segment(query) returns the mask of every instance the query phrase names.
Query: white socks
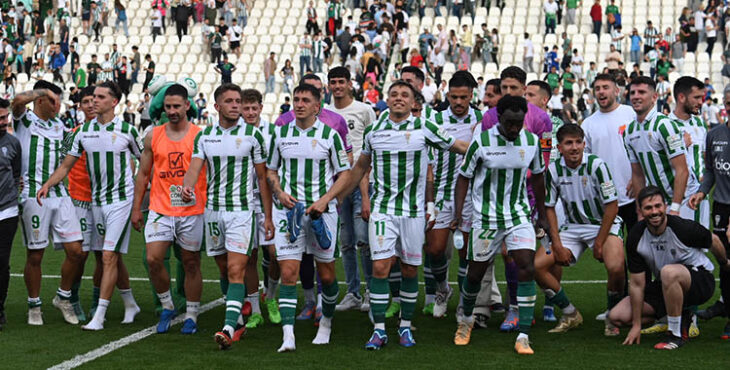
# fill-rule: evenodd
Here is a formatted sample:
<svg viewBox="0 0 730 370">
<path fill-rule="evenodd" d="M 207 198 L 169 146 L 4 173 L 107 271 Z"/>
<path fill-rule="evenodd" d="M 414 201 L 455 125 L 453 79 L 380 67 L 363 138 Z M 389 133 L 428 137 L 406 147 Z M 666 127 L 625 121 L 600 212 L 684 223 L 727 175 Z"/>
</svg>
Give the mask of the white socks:
<svg viewBox="0 0 730 370">
<path fill-rule="evenodd" d="M 200 302 L 192 302 L 188 301 L 186 305 L 186 312 L 185 319 L 191 319 L 195 322 L 197 323 L 197 319 L 200 307 Z"/>
<path fill-rule="evenodd" d="M 294 332 L 293 325 L 283 325 L 282 330 L 283 328 L 283 342 L 281 347 L 277 351 L 280 353 L 289 351 L 293 351 L 296 349 Z"/>
<path fill-rule="evenodd" d="M 136 302 L 132 294 L 131 288 L 129 289 L 119 289 L 120 294 L 125 306 L 125 311 L 124 318 L 121 324 L 126 324 L 133 323 L 135 316 L 141 311 Z"/>
<path fill-rule="evenodd" d="M 668 329 L 673 335 L 677 337 L 681 337 L 681 316 L 667 316 Z"/>
<path fill-rule="evenodd" d="M 162 308 L 166 310 L 174 310 L 174 304 L 171 295 L 170 290 L 168 290 L 162 293 L 157 293 L 157 296 L 160 301 Z"/>
<path fill-rule="evenodd" d="M 258 291 L 255 292 L 247 295 L 245 299 L 245 301 L 251 303 L 252 313 L 256 313 L 261 314 L 260 304 L 259 299 L 260 295 Z"/>
<path fill-rule="evenodd" d="M 319 327 L 315 337 L 312 343 L 315 344 L 329 344 L 331 332 L 332 328 L 331 329 L 332 323 L 332 318 L 325 317 L 323 316 L 320 320 Z"/>
<path fill-rule="evenodd" d="M 97 307 L 94 316 L 91 321 L 82 327 L 82 329 L 95 331 L 104 329 L 104 324 L 106 312 L 109 304 L 109 300 L 99 298 Z"/>
</svg>

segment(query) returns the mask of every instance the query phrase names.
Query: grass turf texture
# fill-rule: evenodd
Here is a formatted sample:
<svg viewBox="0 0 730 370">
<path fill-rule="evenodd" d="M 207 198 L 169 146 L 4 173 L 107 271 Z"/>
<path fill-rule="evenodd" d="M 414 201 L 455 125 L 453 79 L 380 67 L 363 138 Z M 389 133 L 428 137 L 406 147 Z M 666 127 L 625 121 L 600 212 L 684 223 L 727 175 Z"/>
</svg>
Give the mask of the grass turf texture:
<svg viewBox="0 0 730 370">
<path fill-rule="evenodd" d="M 628 330 L 623 328 L 620 337 L 609 338 L 603 337 L 603 323 L 594 320 L 595 315 L 605 310 L 605 284 L 565 284 L 566 293 L 586 318 L 583 326 L 565 334 L 547 334 L 555 324 L 542 322 L 543 294 L 539 293 L 535 312 L 537 321 L 530 336 L 535 356 L 518 358 L 513 349 L 516 333 L 505 334 L 497 331 L 504 314 L 494 314 L 486 330 L 474 330 L 470 346 L 458 347 L 452 343 L 456 325 L 454 317 L 457 294 L 451 299 L 448 316 L 439 320 L 421 314 L 423 295 L 422 286 L 414 320 L 416 347 L 408 349 L 399 347 L 395 319 L 386 322 L 390 342 L 382 351 L 365 352 L 364 345 L 373 329 L 365 313 L 352 311 L 335 313 L 331 345 L 317 346 L 310 344 L 316 332 L 312 321 L 296 322 L 297 352 L 280 354 L 275 351 L 281 343 L 281 328 L 268 322 L 251 331 L 229 351 L 219 351 L 211 336 L 222 327 L 225 307 L 220 306 L 199 316 L 199 333 L 186 337 L 179 333 L 180 325 L 173 326 L 168 334 L 151 336 L 85 364 L 83 368 L 127 369 L 153 366 L 157 368 L 220 368 L 244 364 L 258 368 L 372 368 L 377 362 L 407 368 L 429 368 L 487 366 L 541 368 L 654 368 L 669 367 L 679 363 L 689 367 L 726 367 L 729 344 L 718 339 L 726 320 L 720 318 L 707 322 L 700 322 L 701 336 L 677 351 L 658 351 L 651 348 L 661 337 L 650 335 L 642 336 L 642 345 L 629 347 L 620 346 Z M 79 327 L 66 324 L 51 302 L 60 280 L 53 278 L 43 279 L 42 295 L 45 326 L 33 327 L 26 324 L 26 291 L 22 277 L 11 277 L 9 295 L 6 307 L 8 323 L 0 334 L 3 368 L 47 368 L 156 324 L 151 290 L 148 281 L 131 281 L 133 292 L 142 310 L 132 325 L 122 325 L 123 303 L 115 291 L 108 313 L 104 331 L 84 333 Z M 564 280 L 605 280 L 605 270 L 588 252 L 576 266 L 564 270 Z M 146 278 L 141 259 L 143 244 L 143 235 L 132 230 L 130 253 L 124 258 L 132 277 Z M 59 275 L 63 252 L 47 248 L 44 260 L 44 275 Z M 16 235 L 11 258 L 11 274 L 23 274 L 25 249 L 21 244 L 20 234 Z M 212 258 L 202 255 L 203 279 L 217 280 L 219 275 Z M 221 297 L 218 283 L 204 283 L 202 305 Z M 84 309 L 89 312 L 92 282 L 85 278 L 80 293 Z M 502 261 L 498 258 L 496 275 L 499 281 L 504 279 Z M 87 261 L 85 275 L 89 277 L 94 267 L 93 256 Z M 453 259 L 449 281 L 456 281 L 457 264 Z M 337 262 L 338 281 L 345 282 L 342 264 Z M 719 286 L 715 295 L 706 305 L 714 302 L 719 297 Z M 340 299 L 345 293 L 345 287 L 340 285 Z M 300 288 L 299 308 L 303 301 Z"/>
</svg>

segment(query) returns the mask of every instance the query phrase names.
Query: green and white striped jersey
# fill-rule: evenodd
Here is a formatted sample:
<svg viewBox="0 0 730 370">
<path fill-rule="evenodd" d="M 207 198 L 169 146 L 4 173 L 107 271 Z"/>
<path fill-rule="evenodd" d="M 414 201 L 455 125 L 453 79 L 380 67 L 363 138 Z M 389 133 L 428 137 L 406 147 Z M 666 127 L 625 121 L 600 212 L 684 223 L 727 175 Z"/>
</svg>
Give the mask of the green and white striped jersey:
<svg viewBox="0 0 730 370">
<path fill-rule="evenodd" d="M 268 150 L 270 146 L 271 138 L 273 135 L 276 127 L 274 123 L 269 122 L 261 117 L 257 128 L 262 135 L 264 140 L 264 148 Z M 254 208 L 257 213 L 262 213 L 263 211 L 262 205 L 259 192 L 258 181 L 257 175 L 254 170 L 253 177 L 253 184 L 252 184 L 254 192 Z M 242 124 L 246 124 L 245 123 L 242 118 L 238 122 Z"/>
<path fill-rule="evenodd" d="M 498 131 L 497 125 L 473 137 L 459 174 L 471 180 L 472 201 L 474 206 L 473 229 L 504 230 L 530 221 L 530 209 L 527 192 L 527 176 L 528 170 L 535 174 L 541 174 L 545 169 L 544 158 L 541 152 L 540 140 L 537 136 L 523 129 L 515 141 L 506 140 Z"/>
<path fill-rule="evenodd" d="M 564 157 L 560 157 L 549 165 L 546 177 L 546 185 L 547 195 L 545 205 L 549 207 L 555 207 L 558 202 L 562 200 L 569 224 L 582 224 L 601 225 L 606 204 L 618 200 L 618 194 L 607 164 L 596 155 L 584 153 L 581 164 L 576 168 L 572 169 L 566 165 Z"/>
<path fill-rule="evenodd" d="M 450 201 L 453 199 L 458 169 L 463 160 L 463 155 L 444 150 L 432 149 L 432 154 L 434 158 L 434 185 L 436 192 L 435 199 L 437 203 L 441 201 Z M 468 142 L 472 140 L 474 125 L 481 124 L 482 116 L 481 111 L 475 110 L 470 107 L 468 113 L 463 117 L 456 117 L 449 108 L 445 111 L 437 112 L 435 123 L 448 134 L 456 139 Z"/>
<path fill-rule="evenodd" d="M 557 132 L 564 124 L 563 120 L 560 118 L 551 114 L 550 113 L 550 117 L 552 124 L 552 131 L 551 146 L 550 163 L 556 160 L 560 157 L 560 153 L 557 147 L 558 142 L 557 137 Z"/>
<path fill-rule="evenodd" d="M 14 127 L 15 135 L 21 143 L 22 153 L 21 173 L 24 186 L 21 194 L 22 198 L 35 198 L 37 192 L 62 162 L 64 145 L 64 124 L 59 118 L 53 118 L 47 121 L 42 121 L 33 111 L 27 110 L 18 117 L 14 117 Z M 49 190 L 47 197 L 60 197 L 69 195 L 63 183 L 60 183 Z"/>
<path fill-rule="evenodd" d="M 279 171 L 280 181 L 282 190 L 308 207 L 325 195 L 332 186 L 336 174 L 350 169 L 348 157 L 342 140 L 338 132 L 317 119 L 311 127 L 305 130 L 296 125 L 296 121 L 275 128 L 270 145 L 270 155 L 267 166 L 269 169 Z M 333 200 L 330 206 L 335 207 L 337 202 Z M 281 209 L 281 205 L 277 202 L 277 207 Z"/>
<path fill-rule="evenodd" d="M 253 184 L 256 182 L 254 165 L 266 162 L 266 155 L 265 142 L 262 134 L 258 129 L 239 120 L 237 124 L 227 129 L 223 128 L 219 125 L 208 127 L 199 132 L 195 139 L 192 158 L 201 158 L 206 162 L 207 190 L 207 201 L 206 208 L 215 211 L 246 211 L 253 210 L 254 204 Z"/>
<path fill-rule="evenodd" d="M 454 145 L 455 139 L 447 134 L 445 130 L 433 122 L 412 117 L 398 123 L 393 122 L 388 115 L 381 115 L 379 121 L 366 128 L 361 155 L 370 156 L 373 170 L 374 192 L 371 198 L 371 208 L 373 213 L 377 213 L 397 216 L 424 217 L 427 167 L 429 163 L 429 146 L 444 151 Z"/>
<path fill-rule="evenodd" d="M 643 122 L 632 121 L 623 133 L 624 144 L 631 163 L 639 163 L 642 168 L 647 184 L 656 186 L 662 189 L 666 201 L 672 201 L 675 171 L 671 164 L 670 160 L 681 155 L 685 155 L 685 147 L 681 132 L 674 121 L 652 109 Z M 695 193 L 699 189 L 699 184 L 693 172 L 689 170 L 689 176 L 685 193 L 685 198 Z"/>
<path fill-rule="evenodd" d="M 106 124 L 99 124 L 96 118 L 82 125 L 73 135 L 73 141 L 69 150 L 68 154 L 79 158 L 85 151 L 87 155 L 87 168 L 90 178 L 92 197 L 92 204 L 99 206 L 112 204 L 133 198 L 134 182 L 132 169 L 130 161 L 133 157 L 139 159 L 142 149 L 142 139 L 135 127 L 124 121 L 120 117 L 116 117 Z"/>
<path fill-rule="evenodd" d="M 698 180 L 703 177 L 703 172 L 705 167 L 704 162 L 704 155 L 706 143 L 707 126 L 700 116 L 693 115 L 686 121 L 679 119 L 672 111 L 669 118 L 675 121 L 682 134 L 688 134 L 691 139 L 691 145 L 686 148 L 686 154 L 688 166 Z"/>
</svg>

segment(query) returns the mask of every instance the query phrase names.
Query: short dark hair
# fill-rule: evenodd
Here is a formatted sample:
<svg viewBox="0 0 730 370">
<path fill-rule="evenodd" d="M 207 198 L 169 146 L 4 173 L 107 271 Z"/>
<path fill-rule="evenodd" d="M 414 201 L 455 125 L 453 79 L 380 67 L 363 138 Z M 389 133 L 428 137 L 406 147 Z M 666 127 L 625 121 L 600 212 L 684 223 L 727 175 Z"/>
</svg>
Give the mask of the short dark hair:
<svg viewBox="0 0 730 370">
<path fill-rule="evenodd" d="M 350 80 L 351 76 L 349 69 L 340 65 L 329 70 L 329 71 L 327 76 L 329 81 L 330 80 L 334 78 L 343 78 L 348 81 Z"/>
<path fill-rule="evenodd" d="M 308 73 L 303 76 L 300 81 L 300 84 L 303 84 L 303 81 L 310 80 L 316 80 L 321 82 L 321 78 L 317 75 L 312 73 Z"/>
<path fill-rule="evenodd" d="M 656 196 L 660 196 L 664 201 L 664 194 L 661 189 L 653 185 L 645 186 L 638 194 L 637 201 L 640 208 L 642 203 L 645 199 Z"/>
<path fill-rule="evenodd" d="M 242 102 L 247 103 L 256 103 L 261 104 L 263 99 L 261 92 L 255 89 L 245 89 L 241 91 L 241 98 Z"/>
<path fill-rule="evenodd" d="M 62 95 L 63 91 L 60 87 L 48 81 L 42 80 L 38 80 L 33 86 L 33 90 L 42 89 L 47 89 L 60 96 Z"/>
<path fill-rule="evenodd" d="M 425 76 L 422 70 L 417 67 L 412 66 L 408 65 L 410 66 L 406 66 L 401 69 L 401 75 L 404 73 L 412 73 L 415 75 L 416 79 L 420 80 L 421 82 L 425 81 Z"/>
<path fill-rule="evenodd" d="M 567 136 L 574 137 L 576 136 L 582 139 L 584 138 L 584 132 L 580 125 L 571 123 L 569 123 L 561 126 L 558 130 L 556 135 L 557 137 L 558 143 L 562 142 L 564 138 L 569 137 Z"/>
<path fill-rule="evenodd" d="M 293 94 L 296 94 L 302 92 L 308 92 L 312 94 L 315 99 L 315 100 L 319 101 L 321 99 L 321 95 L 320 90 L 313 86 L 309 84 L 301 83 L 294 89 Z"/>
<path fill-rule="evenodd" d="M 609 73 L 599 73 L 594 79 L 593 83 L 594 85 L 596 81 L 604 81 L 611 82 L 615 84 L 616 84 L 616 81 L 615 76 Z"/>
<path fill-rule="evenodd" d="M 527 102 L 524 97 L 513 96 L 509 95 L 504 95 L 499 101 L 497 105 L 497 112 L 499 116 L 504 113 L 508 110 L 515 112 L 521 112 L 526 114 L 528 110 Z"/>
<path fill-rule="evenodd" d="M 224 83 L 217 87 L 215 91 L 214 92 L 214 99 L 217 103 L 219 99 L 225 92 L 231 91 L 235 91 L 239 93 L 240 94 L 241 93 L 241 89 L 238 85 L 230 83 Z"/>
<path fill-rule="evenodd" d="M 691 91 L 693 87 L 700 89 L 704 89 L 705 87 L 704 83 L 698 79 L 694 77 L 688 76 L 683 76 L 676 80 L 673 89 L 673 93 L 676 100 L 680 94 L 687 96 Z"/>
<path fill-rule="evenodd" d="M 492 86 L 494 89 L 496 93 L 501 94 L 501 80 L 497 78 L 492 79 L 488 80 L 485 87 L 486 89 L 486 86 Z"/>
<path fill-rule="evenodd" d="M 631 91 L 631 87 L 635 85 L 645 85 L 649 86 L 651 90 L 656 90 L 656 82 L 651 78 L 647 76 L 640 76 L 634 79 L 633 79 L 629 85 L 629 91 Z"/>
<path fill-rule="evenodd" d="M 93 98 L 94 94 L 95 86 L 89 86 L 82 88 L 79 94 L 79 100 L 84 100 L 82 99 L 88 96 L 92 96 Z"/>
<path fill-rule="evenodd" d="M 523 86 L 526 82 L 527 75 L 525 71 L 521 68 L 516 66 L 509 66 L 502 71 L 500 75 L 500 79 L 512 78 L 518 80 Z"/>
<path fill-rule="evenodd" d="M 479 86 L 471 73 L 467 71 L 456 71 L 452 76 L 448 83 L 450 88 L 455 87 L 467 87 L 473 89 Z"/>
<path fill-rule="evenodd" d="M 178 96 L 183 98 L 183 100 L 187 100 L 188 96 L 187 91 L 187 89 L 181 85 L 176 83 L 168 87 L 165 92 L 164 97 L 171 96 Z"/>
<path fill-rule="evenodd" d="M 403 80 L 397 80 L 390 85 L 388 89 L 388 94 L 394 87 L 404 86 L 408 87 L 410 89 L 414 96 L 414 98 L 421 93 L 410 84 Z"/>
<path fill-rule="evenodd" d="M 108 88 L 110 92 L 115 99 L 120 100 L 122 95 L 121 89 L 119 87 L 116 83 L 110 80 L 108 80 L 97 84 L 96 88 L 97 87 Z"/>
<path fill-rule="evenodd" d="M 0 98 L 0 109 L 8 109 L 10 105 L 10 101 L 5 99 Z"/>
<path fill-rule="evenodd" d="M 537 86 L 549 99 L 552 95 L 552 93 L 550 85 L 547 82 L 539 80 L 533 80 L 528 83 L 528 86 Z"/>
</svg>

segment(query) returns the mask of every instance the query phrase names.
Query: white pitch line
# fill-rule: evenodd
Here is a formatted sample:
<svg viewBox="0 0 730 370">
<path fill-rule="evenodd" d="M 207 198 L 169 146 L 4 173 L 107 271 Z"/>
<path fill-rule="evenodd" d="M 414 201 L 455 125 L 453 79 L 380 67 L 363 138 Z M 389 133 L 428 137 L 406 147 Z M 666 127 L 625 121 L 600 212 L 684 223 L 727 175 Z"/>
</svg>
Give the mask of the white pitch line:
<svg viewBox="0 0 730 370">
<path fill-rule="evenodd" d="M 55 370 L 72 369 L 94 360 L 121 348 L 141 340 L 156 333 L 156 325 L 154 325 L 115 341 L 106 344 L 98 348 L 84 354 L 78 355 L 71 359 L 54 366 L 48 369 Z M 200 307 L 199 315 L 205 312 L 223 304 L 224 300 L 219 298 Z M 170 323 L 176 325 L 184 320 L 185 315 L 180 315 Z"/>
</svg>

